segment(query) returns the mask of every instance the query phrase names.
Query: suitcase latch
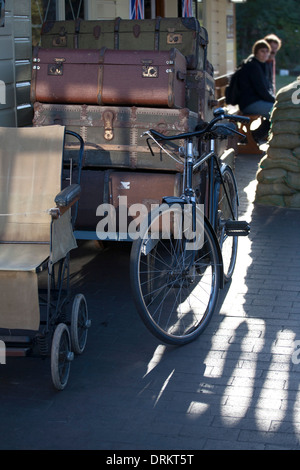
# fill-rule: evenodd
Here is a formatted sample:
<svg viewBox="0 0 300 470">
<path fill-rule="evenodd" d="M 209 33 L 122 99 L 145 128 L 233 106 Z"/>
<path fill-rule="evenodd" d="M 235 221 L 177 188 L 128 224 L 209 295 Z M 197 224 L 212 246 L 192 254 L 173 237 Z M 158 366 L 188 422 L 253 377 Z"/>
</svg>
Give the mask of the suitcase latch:
<svg viewBox="0 0 300 470">
<path fill-rule="evenodd" d="M 55 64 L 48 64 L 48 75 L 56 76 L 60 76 L 63 75 L 63 62 L 66 60 L 63 58 L 54 58 Z"/>
<path fill-rule="evenodd" d="M 107 140 L 112 140 L 114 136 L 113 129 L 113 124 L 114 114 L 113 112 L 108 110 L 103 113 L 104 127 L 104 138 Z"/>
<path fill-rule="evenodd" d="M 181 44 L 182 42 L 182 34 L 178 33 L 174 33 L 172 32 L 167 34 L 167 44 Z"/>
<path fill-rule="evenodd" d="M 158 76 L 158 67 L 151 65 L 144 65 L 142 68 L 142 77 L 145 78 L 157 78 Z"/>
<path fill-rule="evenodd" d="M 64 36 L 57 36 L 53 38 L 52 43 L 53 47 L 65 47 L 67 43 L 66 37 Z"/>
<path fill-rule="evenodd" d="M 62 27 L 61 29 L 60 27 L 59 35 L 53 37 L 52 43 L 53 47 L 66 47 L 67 44 L 66 31 L 64 27 Z"/>
</svg>

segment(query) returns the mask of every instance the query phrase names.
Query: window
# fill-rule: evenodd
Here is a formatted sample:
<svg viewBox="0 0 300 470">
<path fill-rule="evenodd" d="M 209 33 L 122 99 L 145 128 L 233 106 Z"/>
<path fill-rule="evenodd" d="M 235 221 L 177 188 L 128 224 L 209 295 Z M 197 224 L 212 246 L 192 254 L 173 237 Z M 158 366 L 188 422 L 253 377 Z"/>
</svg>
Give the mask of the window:
<svg viewBox="0 0 300 470">
<path fill-rule="evenodd" d="M 39 44 L 40 40 L 40 33 L 42 25 L 45 21 L 54 21 L 58 19 L 58 16 L 61 20 L 63 17 L 67 20 L 70 20 L 78 18 L 84 18 L 84 0 L 32 0 L 31 3 L 32 25 L 32 45 L 34 46 Z"/>
<path fill-rule="evenodd" d="M 72 20 L 78 18 L 84 18 L 84 1 L 82 0 L 65 0 L 65 19 L 68 20 Z"/>
<path fill-rule="evenodd" d="M 162 0 L 144 0 L 144 9 L 145 19 L 149 19 L 154 18 L 158 16 L 163 17 L 165 16 L 164 1 Z"/>
</svg>

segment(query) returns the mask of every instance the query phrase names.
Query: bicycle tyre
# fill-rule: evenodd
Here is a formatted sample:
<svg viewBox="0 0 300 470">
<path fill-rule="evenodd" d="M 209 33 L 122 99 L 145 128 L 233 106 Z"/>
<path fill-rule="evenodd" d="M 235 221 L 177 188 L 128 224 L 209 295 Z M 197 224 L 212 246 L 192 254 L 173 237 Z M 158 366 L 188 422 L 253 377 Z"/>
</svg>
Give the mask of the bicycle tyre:
<svg viewBox="0 0 300 470">
<path fill-rule="evenodd" d="M 215 226 L 217 227 L 217 233 L 222 254 L 223 262 L 223 269 L 224 283 L 229 282 L 232 277 L 236 263 L 238 244 L 238 236 L 227 236 L 225 230 L 225 224 L 228 219 L 238 220 L 238 197 L 235 179 L 232 171 L 230 167 L 226 166 L 222 173 L 223 180 L 232 209 L 232 212 L 222 184 L 221 183 L 219 188 L 218 203 L 217 222 Z"/>
<path fill-rule="evenodd" d="M 162 216 L 171 217 L 174 210 L 180 212 L 180 208 L 175 209 L 174 206 L 166 206 L 162 212 L 159 208 L 151 212 L 140 232 L 140 237 L 133 242 L 130 259 L 130 273 L 132 293 L 137 310 L 146 326 L 158 339 L 167 344 L 180 345 L 188 343 L 194 340 L 204 331 L 212 316 L 217 302 L 220 285 L 220 253 L 218 249 L 218 243 L 209 223 L 197 212 L 197 223 L 202 223 L 203 235 L 203 244 L 201 249 L 193 250 L 187 249 L 186 239 L 180 240 L 175 239 L 172 229 L 166 237 L 161 228 L 156 233 L 157 237 L 154 241 L 151 236 L 155 231 Z M 175 220 L 174 214 L 171 222 Z"/>
</svg>

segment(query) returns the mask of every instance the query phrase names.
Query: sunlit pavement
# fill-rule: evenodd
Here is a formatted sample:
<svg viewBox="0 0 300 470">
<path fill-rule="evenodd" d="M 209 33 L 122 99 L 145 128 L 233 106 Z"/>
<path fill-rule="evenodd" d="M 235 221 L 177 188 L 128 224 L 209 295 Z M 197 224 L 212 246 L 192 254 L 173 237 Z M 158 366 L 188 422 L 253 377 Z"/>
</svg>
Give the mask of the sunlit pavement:
<svg viewBox="0 0 300 470">
<path fill-rule="evenodd" d="M 300 341 L 300 250 L 299 245 L 300 211 L 253 205 L 258 157 L 241 155 L 236 159 L 236 171 L 240 195 L 240 218 L 251 221 L 251 235 L 239 239 L 238 261 L 232 282 L 221 292 L 218 308 L 209 326 L 200 338 L 191 344 L 177 348 L 160 344 L 143 325 L 132 303 L 129 285 L 129 246 L 118 244 L 102 249 L 94 242 L 83 243 L 72 257 L 72 285 L 74 293 L 83 292 L 87 299 L 92 323 L 85 352 L 72 363 L 69 384 L 63 392 L 56 392 L 52 387 L 49 361 L 38 358 L 8 358 L 6 365 L 0 365 L 0 415 L 0 449 L 98 449 L 113 450 L 138 449 L 167 450 L 238 449 L 300 449 L 300 359 L 295 342 Z"/>
</svg>

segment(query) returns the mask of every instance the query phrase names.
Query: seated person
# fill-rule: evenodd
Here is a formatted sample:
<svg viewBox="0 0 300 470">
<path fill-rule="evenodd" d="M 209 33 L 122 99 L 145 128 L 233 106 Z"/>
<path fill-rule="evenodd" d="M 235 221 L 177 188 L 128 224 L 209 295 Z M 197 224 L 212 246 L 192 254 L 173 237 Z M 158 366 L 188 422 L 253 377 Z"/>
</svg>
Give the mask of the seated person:
<svg viewBox="0 0 300 470">
<path fill-rule="evenodd" d="M 270 71 L 270 79 L 272 80 L 274 93 L 275 95 L 276 91 L 276 59 L 275 57 L 277 53 L 281 47 L 282 43 L 280 39 L 274 34 L 270 34 L 266 36 L 265 35 L 264 40 L 270 45 L 271 49 L 269 58 L 267 61 L 268 65 L 269 63 Z"/>
<path fill-rule="evenodd" d="M 263 40 L 258 40 L 253 46 L 252 50 L 253 54 L 245 61 L 241 70 L 239 81 L 240 96 L 239 105 L 241 111 L 245 114 L 257 114 L 264 118 L 260 127 L 252 132 L 253 138 L 259 143 L 266 141 L 270 125 L 269 119 L 271 110 L 275 99 L 272 83 L 270 77 L 267 61 L 269 57 L 271 48 L 267 42 Z"/>
</svg>

